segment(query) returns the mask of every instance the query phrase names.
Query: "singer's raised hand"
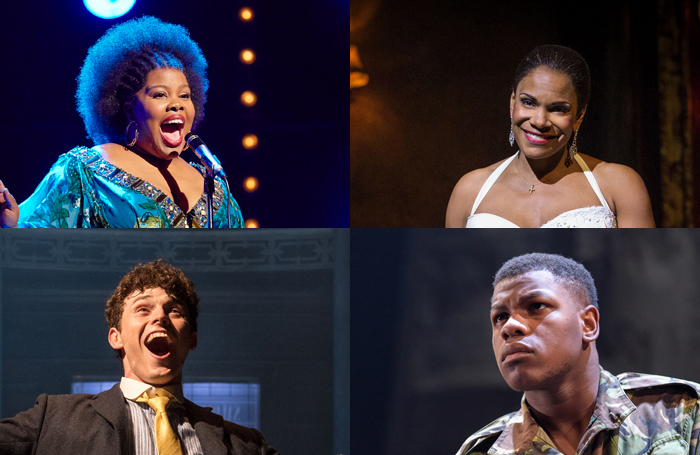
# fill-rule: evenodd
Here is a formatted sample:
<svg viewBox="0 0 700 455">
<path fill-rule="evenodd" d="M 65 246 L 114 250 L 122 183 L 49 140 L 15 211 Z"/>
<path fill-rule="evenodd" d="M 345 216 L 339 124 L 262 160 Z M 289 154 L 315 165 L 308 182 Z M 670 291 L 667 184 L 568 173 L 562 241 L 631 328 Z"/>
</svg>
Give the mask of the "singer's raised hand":
<svg viewBox="0 0 700 455">
<path fill-rule="evenodd" d="M 18 205 L 15 199 L 4 185 L 2 181 L 0 181 L 0 227 L 5 228 L 11 228 L 18 227 L 19 209 Z"/>
</svg>

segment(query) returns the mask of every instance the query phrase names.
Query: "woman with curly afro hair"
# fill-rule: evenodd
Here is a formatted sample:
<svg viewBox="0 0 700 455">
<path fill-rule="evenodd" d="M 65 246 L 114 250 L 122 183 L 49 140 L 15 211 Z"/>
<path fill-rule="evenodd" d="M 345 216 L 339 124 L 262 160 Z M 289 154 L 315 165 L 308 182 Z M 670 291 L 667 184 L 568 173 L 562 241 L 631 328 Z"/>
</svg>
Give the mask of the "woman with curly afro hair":
<svg viewBox="0 0 700 455">
<path fill-rule="evenodd" d="M 0 181 L 0 222 L 5 227 L 184 227 L 243 227 L 240 208 L 219 178 L 215 179 L 213 220 L 207 220 L 207 195 L 203 193 L 205 169 L 201 166 L 188 163 L 179 156 L 187 146 L 183 137 L 202 122 L 208 86 L 206 71 L 207 63 L 200 49 L 184 27 L 163 22 L 154 17 L 146 16 L 113 26 L 91 47 L 79 75 L 76 95 L 77 107 L 94 147 L 77 147 L 60 157 L 31 196 L 19 206 Z"/>
</svg>

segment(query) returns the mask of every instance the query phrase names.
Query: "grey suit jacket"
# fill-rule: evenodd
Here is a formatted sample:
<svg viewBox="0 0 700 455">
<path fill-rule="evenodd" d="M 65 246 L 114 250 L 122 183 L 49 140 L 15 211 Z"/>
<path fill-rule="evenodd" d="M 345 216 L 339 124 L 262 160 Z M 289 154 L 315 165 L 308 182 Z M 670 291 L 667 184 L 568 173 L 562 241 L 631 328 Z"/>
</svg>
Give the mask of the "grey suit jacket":
<svg viewBox="0 0 700 455">
<path fill-rule="evenodd" d="M 129 426 L 127 412 L 122 392 L 117 384 L 111 389 L 96 395 L 81 394 L 69 395 L 39 395 L 34 407 L 11 418 L 0 420 L 0 453 L 10 455 L 68 455 L 91 454 L 117 455 L 130 452 L 127 447 Z M 205 455 L 280 455 L 265 442 L 259 431 L 226 421 L 220 416 L 185 399 L 186 414 L 193 427 Z"/>
</svg>

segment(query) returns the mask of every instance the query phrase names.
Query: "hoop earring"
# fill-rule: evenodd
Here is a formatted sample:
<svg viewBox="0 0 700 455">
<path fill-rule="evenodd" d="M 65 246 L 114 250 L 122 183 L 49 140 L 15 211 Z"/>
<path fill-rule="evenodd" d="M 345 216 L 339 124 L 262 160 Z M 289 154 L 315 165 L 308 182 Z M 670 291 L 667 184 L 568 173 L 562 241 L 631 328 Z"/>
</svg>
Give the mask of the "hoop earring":
<svg viewBox="0 0 700 455">
<path fill-rule="evenodd" d="M 514 134 L 512 124 L 512 118 L 511 116 L 511 121 L 509 138 L 509 142 L 511 147 L 513 146 L 514 142 Z"/>
<path fill-rule="evenodd" d="M 130 147 L 133 147 L 137 141 L 139 134 L 138 127 L 137 127 L 135 132 L 135 136 L 131 142 L 127 144 L 129 148 Z M 124 136 L 125 138 L 125 143 L 129 142 L 128 141 L 128 131 L 132 124 L 135 123 L 132 119 L 127 126 L 125 130 Z"/>
<path fill-rule="evenodd" d="M 574 158 L 577 154 L 578 153 L 577 148 L 577 135 L 578 131 L 576 130 L 574 133 L 573 141 L 569 147 L 568 151 L 568 155 L 566 159 L 565 160 L 565 166 L 568 167 L 571 165 Z"/>
</svg>

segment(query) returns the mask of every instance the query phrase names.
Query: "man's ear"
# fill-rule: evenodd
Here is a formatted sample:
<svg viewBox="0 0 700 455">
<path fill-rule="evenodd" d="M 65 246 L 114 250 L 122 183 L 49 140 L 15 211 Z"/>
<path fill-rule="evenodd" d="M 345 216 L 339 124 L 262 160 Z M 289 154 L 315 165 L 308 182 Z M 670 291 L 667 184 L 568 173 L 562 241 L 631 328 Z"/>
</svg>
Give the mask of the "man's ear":
<svg viewBox="0 0 700 455">
<path fill-rule="evenodd" d="M 195 332 L 191 334 L 190 347 L 190 351 L 194 351 L 196 349 L 197 343 L 197 333 Z"/>
<path fill-rule="evenodd" d="M 583 341 L 586 343 L 590 343 L 596 340 L 599 334 L 599 313 L 597 307 L 590 305 L 582 310 L 581 315 L 581 319 L 583 327 Z"/>
<path fill-rule="evenodd" d="M 112 327 L 108 333 L 108 340 L 111 347 L 116 350 L 119 350 L 123 349 L 123 344 L 120 333 L 116 328 Z"/>
</svg>

